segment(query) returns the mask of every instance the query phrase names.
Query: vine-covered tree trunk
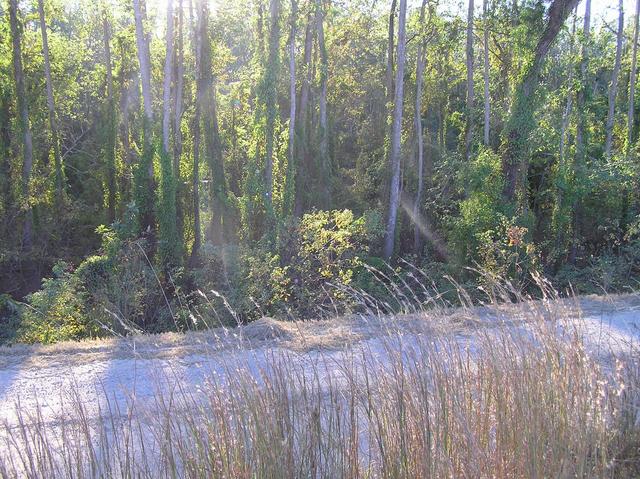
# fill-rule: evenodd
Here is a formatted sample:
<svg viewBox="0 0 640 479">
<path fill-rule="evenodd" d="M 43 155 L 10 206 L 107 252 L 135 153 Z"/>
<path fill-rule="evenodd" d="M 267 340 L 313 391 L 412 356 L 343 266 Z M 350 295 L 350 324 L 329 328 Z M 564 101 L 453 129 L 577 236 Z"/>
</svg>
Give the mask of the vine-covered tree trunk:
<svg viewBox="0 0 640 479">
<path fill-rule="evenodd" d="M 289 95 L 290 99 L 288 141 L 288 154 L 285 199 L 283 209 L 285 215 L 291 214 L 294 208 L 297 173 L 297 159 L 295 154 L 296 110 L 296 72 L 295 51 L 297 12 L 297 0 L 291 0 L 290 34 L 289 37 Z"/>
<path fill-rule="evenodd" d="M 317 30 L 318 46 L 320 57 L 319 75 L 320 79 L 319 108 L 319 148 L 320 164 L 321 200 L 320 205 L 325 209 L 330 208 L 330 161 L 328 147 L 328 128 L 327 105 L 328 73 L 328 57 L 325 43 L 324 28 L 324 20 L 325 18 L 323 0 L 317 0 Z"/>
<path fill-rule="evenodd" d="M 421 246 L 421 236 L 420 227 L 418 223 L 420 216 L 420 210 L 424 187 L 424 145 L 422 119 L 422 108 L 423 78 L 426 59 L 426 51 L 424 25 L 426 0 L 422 0 L 419 19 L 420 31 L 420 37 L 417 51 L 416 66 L 416 88 L 415 99 L 414 122 L 416 137 L 417 167 L 417 188 L 416 195 L 413 207 L 414 231 L 414 250 L 416 254 L 420 254 Z"/>
<path fill-rule="evenodd" d="M 624 17 L 623 0 L 619 0 L 619 8 L 618 23 L 616 39 L 616 52 L 614 66 L 611 76 L 611 81 L 609 86 L 608 103 L 608 111 L 605 129 L 606 133 L 605 146 L 605 157 L 610 159 L 612 151 L 613 135 L 613 130 L 615 119 L 615 104 L 617 95 L 622 53 L 624 34 Z"/>
<path fill-rule="evenodd" d="M 529 136 L 535 127 L 534 113 L 536 108 L 534 97 L 539 82 L 538 78 L 543 61 L 569 14 L 580 0 L 554 0 L 548 11 L 548 19 L 544 31 L 535 48 L 534 57 L 522 79 L 516 88 L 515 96 L 509 117 L 503 133 L 502 156 L 502 167 L 505 180 L 503 195 L 507 204 L 513 205 L 521 178 L 528 168 L 528 156 L 527 147 Z"/>
<path fill-rule="evenodd" d="M 155 196 L 155 186 L 153 152 L 153 116 L 150 61 L 149 44 L 149 39 L 144 30 L 145 17 L 144 0 L 133 0 L 135 22 L 137 50 L 142 90 L 144 119 L 143 124 L 143 152 L 137 174 L 136 195 L 140 210 L 140 223 L 141 231 L 148 236 L 150 251 L 153 255 L 155 248 L 155 216 L 154 212 Z"/>
<path fill-rule="evenodd" d="M 311 5 L 309 5 L 305 35 L 303 61 L 300 69 L 302 78 L 302 83 L 300 89 L 300 101 L 297 110 L 297 114 L 298 118 L 296 122 L 299 140 L 297 146 L 298 156 L 300 160 L 300 169 L 296 174 L 298 179 L 296 187 L 295 212 L 295 216 L 300 216 L 305 206 L 305 200 L 309 189 L 308 182 L 310 173 L 309 156 L 310 158 L 308 135 L 308 107 L 312 75 L 311 63 L 313 51 L 313 42 L 315 29 L 314 24 L 314 16 L 312 12 Z"/>
<path fill-rule="evenodd" d="M 483 64 L 484 104 L 484 118 L 483 141 L 484 145 L 488 147 L 490 144 L 490 73 L 489 40 L 488 0 L 483 0 Z"/>
<path fill-rule="evenodd" d="M 184 23 L 183 0 L 178 0 L 176 47 L 176 65 L 175 69 L 176 75 L 174 102 L 174 125 L 173 134 L 174 142 L 173 173 L 176 184 L 176 221 L 177 235 L 181 243 L 183 243 L 184 237 L 183 191 L 180 168 L 181 159 L 183 151 L 183 139 L 181 126 L 183 115 L 184 69 Z"/>
<path fill-rule="evenodd" d="M 466 40 L 466 66 L 467 76 L 466 109 L 465 153 L 465 157 L 468 161 L 471 156 L 471 150 L 473 135 L 473 112 L 475 99 L 474 98 L 474 61 L 473 38 L 474 0 L 468 0 L 468 8 Z"/>
<path fill-rule="evenodd" d="M 637 55 L 639 31 L 640 5 L 640 0 L 636 0 L 636 7 L 634 19 L 634 31 L 632 51 L 632 57 L 629 86 L 629 99 L 627 119 L 627 139 L 625 147 L 625 155 L 628 156 L 631 150 L 633 141 L 634 124 L 635 95 L 637 72 Z"/>
<path fill-rule="evenodd" d="M 273 166 L 275 125 L 277 116 L 277 85 L 279 74 L 279 60 L 280 27 L 279 23 L 280 11 L 280 0 L 271 0 L 270 7 L 270 18 L 269 41 L 268 56 L 264 79 L 266 116 L 265 135 L 265 204 L 268 215 L 273 216 L 273 206 L 272 202 L 273 192 Z"/>
<path fill-rule="evenodd" d="M 193 134 L 193 150 L 192 154 L 193 160 L 192 176 L 193 214 L 194 241 L 192 247 L 190 259 L 190 265 L 195 267 L 199 262 L 199 253 L 202 239 L 200 213 L 199 179 L 200 157 L 201 131 L 200 119 L 201 121 L 201 104 L 204 96 L 203 87 L 201 62 L 200 29 L 200 18 L 196 19 L 194 13 L 192 0 L 189 0 L 189 7 L 192 30 L 192 43 L 194 50 L 196 85 L 196 89 L 194 105 L 194 113 L 192 126 Z"/>
<path fill-rule="evenodd" d="M 397 54 L 397 62 L 395 83 L 393 121 L 392 126 L 390 160 L 391 170 L 390 196 L 388 218 L 384 242 L 383 257 L 389 261 L 394 252 L 397 218 L 400 199 L 400 166 L 402 117 L 404 94 L 404 75 L 406 40 L 406 0 L 400 0 L 399 10 Z"/>
<path fill-rule="evenodd" d="M 568 260 L 570 264 L 574 264 L 577 257 L 579 229 L 582 204 L 581 197 L 581 186 L 584 180 L 584 174 L 587 151 L 588 140 L 587 135 L 587 114 L 586 110 L 588 97 L 588 83 L 589 79 L 588 70 L 590 44 L 591 0 L 586 0 L 583 29 L 582 48 L 580 67 L 581 79 L 577 94 L 577 99 L 576 103 L 577 109 L 576 146 L 576 157 L 573 165 L 574 175 L 574 182 L 578 185 L 572 206 L 571 212 L 572 220 L 572 240 Z"/>
<path fill-rule="evenodd" d="M 226 219 L 227 191 L 218 121 L 216 90 L 215 82 L 212 72 L 212 63 L 211 40 L 209 36 L 208 23 L 209 13 L 206 1 L 202 0 L 201 5 L 199 46 L 201 59 L 199 68 L 201 77 L 201 102 L 203 110 L 203 126 L 206 157 L 211 177 L 209 183 L 212 212 L 211 213 L 211 221 L 208 228 L 207 235 L 215 245 L 223 245 L 225 241 L 225 228 L 229 228 Z"/>
<path fill-rule="evenodd" d="M 60 141 L 56 115 L 51 72 L 50 57 L 46 22 L 44 8 L 44 0 L 38 0 L 38 7 L 42 44 L 47 102 L 51 139 L 54 154 L 55 176 L 55 187 L 57 208 L 61 208 L 63 200 L 64 176 L 60 146 Z"/>
<path fill-rule="evenodd" d="M 104 144 L 107 184 L 107 215 L 109 223 L 113 223 L 116 218 L 116 166 L 115 162 L 116 144 L 116 108 L 115 104 L 112 65 L 111 50 L 110 44 L 111 32 L 110 24 L 106 8 L 103 12 L 103 38 L 105 53 L 106 84 L 107 94 L 105 130 L 105 140 Z"/>
<path fill-rule="evenodd" d="M 12 42 L 12 48 L 13 66 L 18 116 L 23 145 L 22 180 L 22 192 L 24 215 L 22 233 L 22 246 L 25 251 L 30 251 L 33 245 L 33 213 L 30 196 L 30 185 L 33 162 L 33 146 L 29 115 L 22 58 L 21 43 L 22 29 L 18 17 L 18 9 L 17 0 L 9 0 L 9 17 Z"/>
<path fill-rule="evenodd" d="M 162 149 L 160 157 L 161 179 L 161 186 L 158 216 L 160 239 L 160 255 L 164 268 L 177 265 L 181 256 L 181 250 L 177 230 L 176 205 L 176 187 L 170 151 L 171 99 L 171 90 L 174 65 L 174 21 L 173 0 L 168 0 L 167 7 L 167 24 L 165 42 L 166 49 L 163 75 L 162 134 Z"/>
</svg>

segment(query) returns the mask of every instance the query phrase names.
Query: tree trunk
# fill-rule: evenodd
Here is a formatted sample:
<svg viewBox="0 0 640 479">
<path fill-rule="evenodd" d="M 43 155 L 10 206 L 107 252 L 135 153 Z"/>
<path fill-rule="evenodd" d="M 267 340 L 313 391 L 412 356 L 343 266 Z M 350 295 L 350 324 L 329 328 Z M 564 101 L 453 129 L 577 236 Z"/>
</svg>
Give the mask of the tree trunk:
<svg viewBox="0 0 640 479">
<path fill-rule="evenodd" d="M 383 257 L 389 261 L 394 251 L 397 217 L 400 198 L 400 169 L 401 137 L 404 91 L 404 78 L 406 33 L 406 0 L 400 0 L 397 52 L 397 61 L 394 98 L 394 105 L 392 129 L 390 162 L 391 166 L 391 179 L 388 221 L 385 235 Z"/>
<path fill-rule="evenodd" d="M 297 11 L 297 0 L 291 0 L 290 34 L 289 39 L 289 93 L 290 99 L 289 122 L 289 129 L 288 131 L 289 137 L 287 170 L 285 200 L 284 210 L 286 215 L 292 214 L 294 209 L 294 204 L 296 193 L 297 160 L 295 153 L 296 111 L 296 72 L 295 51 L 296 33 Z"/>
<path fill-rule="evenodd" d="M 176 39 L 177 45 L 176 62 L 176 77 L 174 107 L 174 131 L 173 129 L 174 141 L 173 173 L 176 184 L 176 211 L 177 231 L 178 237 L 182 243 L 184 236 L 184 215 L 182 202 L 183 194 L 183 189 L 181 177 L 180 166 L 183 149 L 183 140 L 181 128 L 183 113 L 184 71 L 184 47 L 183 43 L 184 23 L 183 0 L 178 0 L 177 29 L 177 35 Z"/>
<path fill-rule="evenodd" d="M 582 56 L 580 66 L 581 75 L 580 84 L 577 94 L 577 107 L 578 119 L 576 133 L 576 159 L 578 170 L 584 164 L 586 157 L 586 116 L 585 112 L 588 80 L 588 58 L 589 52 L 590 28 L 591 0 L 586 0 L 585 9 L 583 32 Z"/>
<path fill-rule="evenodd" d="M 171 113 L 171 93 L 174 53 L 174 39 L 173 31 L 174 23 L 173 0 L 168 0 L 167 5 L 167 25 L 165 42 L 166 50 L 163 77 L 163 94 L 162 139 L 163 154 L 169 156 L 170 152 L 170 135 Z"/>
<path fill-rule="evenodd" d="M 317 24 L 318 46 L 320 57 L 320 85 L 319 108 L 319 148 L 320 160 L 321 182 L 321 206 L 325 209 L 330 208 L 330 164 L 328 148 L 328 131 L 327 108 L 328 68 L 328 57 L 325 43 L 324 30 L 324 9 L 323 0 L 317 0 Z"/>
<path fill-rule="evenodd" d="M 619 77 L 621 66 L 621 62 L 624 34 L 624 19 L 623 0 L 619 0 L 619 11 L 615 61 L 609 88 L 608 105 L 608 112 L 605 129 L 606 133 L 605 148 L 605 157 L 610 159 L 613 139 L 613 130 L 615 119 L 615 103 L 617 94 Z"/>
<path fill-rule="evenodd" d="M 144 7 L 144 0 L 133 0 L 136 34 L 137 51 L 142 89 L 144 117 L 143 126 L 143 152 L 141 165 L 142 169 L 146 168 L 146 174 L 147 178 L 146 185 L 137 184 L 140 212 L 140 224 L 142 232 L 148 235 L 151 254 L 155 248 L 155 217 L 154 213 L 155 191 L 152 130 L 153 124 L 153 116 L 149 44 L 149 37 L 144 31 L 145 14 Z M 144 175 L 145 171 L 140 171 L 140 176 Z"/>
<path fill-rule="evenodd" d="M 590 46 L 590 40 L 591 0 L 586 0 L 585 9 L 583 31 L 582 57 L 580 66 L 581 74 L 581 81 L 577 96 L 577 109 L 578 117 L 576 133 L 576 157 L 574 163 L 574 182 L 583 183 L 585 166 L 587 155 L 587 147 L 588 143 L 586 121 L 586 113 L 588 89 L 588 66 Z M 577 253 L 580 222 L 579 219 L 582 206 L 581 198 L 576 194 L 571 210 L 572 218 L 572 229 L 573 235 L 568 260 L 570 264 L 575 264 Z"/>
<path fill-rule="evenodd" d="M 116 217 L 116 170 L 115 159 L 116 137 L 116 111 L 115 104 L 110 41 L 110 25 L 106 9 L 103 12 L 103 38 L 105 53 L 107 100 L 106 123 L 105 127 L 107 131 L 105 138 L 105 152 L 106 162 L 108 221 L 110 224 L 114 222 Z"/>
<path fill-rule="evenodd" d="M 565 146 L 566 142 L 566 137 L 573 106 L 573 87 L 574 67 L 573 63 L 575 44 L 576 20 L 576 13 L 574 13 L 571 31 L 569 54 L 570 62 L 567 83 L 570 89 L 567 95 L 567 100 L 561 121 L 559 149 L 559 163 L 558 174 L 562 177 L 566 176 Z M 559 184 L 557 188 L 556 199 L 556 207 L 557 211 L 555 214 L 556 226 L 556 248 L 559 252 L 564 242 L 565 235 L 568 225 L 557 221 L 558 219 L 564 221 L 565 216 L 564 207 L 564 187 Z"/>
<path fill-rule="evenodd" d="M 206 157 L 211 177 L 210 182 L 210 193 L 212 213 L 207 235 L 214 245 L 221 246 L 225 243 L 226 214 L 227 194 L 221 143 L 217 114 L 217 108 L 216 87 L 212 72 L 212 62 L 211 41 L 209 37 L 208 22 L 208 6 L 206 0 L 201 0 L 200 31 L 199 47 L 200 51 L 200 92 L 202 93 L 201 102 L 203 110 L 203 126 Z"/>
<path fill-rule="evenodd" d="M 191 252 L 190 263 L 192 267 L 199 263 L 199 252 L 202 240 L 200 216 L 199 179 L 201 133 L 200 124 L 201 110 L 200 106 L 202 101 L 203 95 L 202 75 L 200 63 L 201 50 L 200 43 L 199 26 L 200 18 L 196 19 L 194 13 L 192 0 L 189 0 L 189 6 L 192 28 L 192 44 L 194 48 L 195 69 L 196 83 L 196 92 L 194 105 L 193 130 L 193 165 L 192 178 L 193 202 L 194 241 Z"/>
<path fill-rule="evenodd" d="M 576 14 L 574 14 L 571 32 L 571 36 L 569 56 L 571 60 L 567 83 L 570 87 L 570 90 L 567 96 L 567 102 L 562 116 L 560 133 L 559 154 L 559 162 L 561 169 L 564 167 L 565 159 L 565 154 L 566 134 L 569 124 L 573 103 L 573 93 L 571 85 L 573 85 L 574 68 L 573 63 L 575 41 L 576 19 Z"/>
<path fill-rule="evenodd" d="M 22 29 L 18 19 L 18 11 L 17 0 L 9 0 L 9 15 L 12 43 L 12 50 L 14 77 L 16 90 L 16 100 L 20 127 L 23 139 L 22 191 L 25 213 L 22 234 L 22 246 L 25 251 L 30 251 L 33 244 L 33 214 L 30 196 L 30 181 L 33 162 L 33 152 L 32 135 L 30 125 L 21 50 L 21 37 Z"/>
<path fill-rule="evenodd" d="M 395 17 L 397 4 L 397 0 L 392 0 L 389 16 L 388 25 L 388 41 L 387 58 L 385 82 L 387 103 L 389 104 L 393 101 L 394 89 L 393 81 L 394 65 L 394 49 L 395 27 Z"/>
<path fill-rule="evenodd" d="M 505 179 L 505 186 L 503 192 L 504 198 L 508 204 L 513 204 L 520 178 L 528 169 L 527 147 L 529 136 L 535 126 L 533 96 L 538 85 L 538 78 L 542 63 L 569 14 L 580 0 L 554 0 L 548 11 L 548 20 L 542 35 L 535 48 L 534 58 L 527 71 L 517 88 L 515 97 L 508 122 L 505 128 L 502 150 L 503 172 Z"/>
<path fill-rule="evenodd" d="M 44 8 L 44 0 L 38 0 L 38 8 L 42 41 L 47 102 L 52 145 L 53 145 L 55 170 L 55 179 L 56 199 L 57 207 L 61 208 L 63 199 L 64 177 L 60 147 L 60 142 L 56 117 L 51 72 L 47 30 Z"/>
<path fill-rule="evenodd" d="M 474 0 L 468 0 L 468 10 L 466 40 L 466 59 L 467 81 L 466 114 L 465 151 L 465 157 L 468 161 L 471 156 L 471 150 L 473 135 L 474 84 L 474 62 L 473 39 L 474 2 Z"/>
<path fill-rule="evenodd" d="M 275 125 L 277 114 L 277 88 L 279 68 L 279 56 L 280 28 L 279 24 L 280 8 L 280 0 L 271 0 L 270 7 L 270 17 L 269 48 L 267 64 L 265 73 L 266 105 L 266 125 L 265 132 L 266 136 L 265 181 L 265 205 L 269 216 L 273 216 L 273 206 L 272 202 L 273 190 L 273 155 L 274 145 Z"/>
<path fill-rule="evenodd" d="M 298 180 L 296 187 L 295 215 L 300 216 L 305 207 L 304 200 L 309 189 L 308 185 L 309 167 L 308 122 L 308 116 L 307 112 L 308 108 L 309 96 L 312 77 L 311 63 L 313 51 L 313 42 L 315 29 L 314 24 L 314 16 L 309 4 L 309 9 L 305 35 L 304 54 L 303 63 L 301 66 L 302 76 L 302 84 L 300 90 L 300 98 L 299 107 L 297 112 L 298 118 L 296 123 L 299 131 L 299 139 L 297 149 L 299 157 L 301 161 L 301 170 L 296 173 Z"/>
<path fill-rule="evenodd" d="M 13 200 L 11 174 L 11 134 L 10 91 L 7 85 L 6 89 L 0 86 L 0 193 L 2 196 L 2 213 L 4 220 L 1 226 L 4 227 L 8 226 L 9 213 L 13 207 Z"/>
<path fill-rule="evenodd" d="M 635 96 L 636 82 L 637 74 L 636 70 L 637 66 L 637 58 L 638 38 L 639 28 L 640 6 L 640 0 L 636 0 L 636 8 L 634 20 L 634 32 L 632 52 L 632 59 L 630 76 L 629 97 L 627 128 L 627 141 L 625 147 L 625 155 L 628 156 L 631 150 L 633 140 L 634 122 Z"/>
<path fill-rule="evenodd" d="M 484 92 L 484 130 L 483 135 L 484 145 L 488 147 L 490 144 L 490 76 L 489 41 L 488 1 L 489 0 L 483 0 L 483 46 L 484 68 L 483 72 Z"/>
<path fill-rule="evenodd" d="M 419 26 L 421 34 L 418 45 L 416 65 L 416 87 L 415 102 L 414 123 L 416 134 L 417 168 L 417 174 L 418 180 L 416 196 L 413 208 L 414 234 L 414 252 L 420 255 L 421 245 L 421 238 L 420 227 L 418 223 L 420 216 L 420 207 L 422 200 L 424 185 L 424 148 L 422 118 L 422 96 L 426 49 L 424 34 L 424 24 L 426 0 L 422 0 L 420 12 Z"/>
</svg>

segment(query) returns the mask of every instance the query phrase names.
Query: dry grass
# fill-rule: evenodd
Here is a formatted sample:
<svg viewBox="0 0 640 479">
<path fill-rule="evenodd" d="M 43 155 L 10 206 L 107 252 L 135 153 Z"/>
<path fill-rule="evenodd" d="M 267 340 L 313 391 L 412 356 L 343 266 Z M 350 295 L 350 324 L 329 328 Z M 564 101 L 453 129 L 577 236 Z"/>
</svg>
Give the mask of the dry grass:
<svg viewBox="0 0 640 479">
<path fill-rule="evenodd" d="M 459 310 L 441 309 L 437 315 L 414 311 L 392 320 L 386 316 L 354 316 L 326 323 L 281 323 L 267 318 L 235 334 L 236 344 L 249 346 L 279 341 L 306 351 L 331 347 L 381 334 L 382 353 L 361 348 L 345 349 L 340 368 L 328 368 L 321 360 L 304 367 L 287 353 L 277 354 L 260 371 L 248 366 L 227 371 L 224 381 L 213 374 L 205 386 L 196 390 L 179 387 L 156 395 L 154 404 L 131 403 L 126 410 L 112 402 L 98 420 L 90 418 L 79 398 L 70 398 L 64 419 L 54 424 L 44 422 L 37 411 L 24 412 L 17 426 L 0 428 L 0 476 L 7 477 L 52 478 L 116 477 L 263 478 L 599 478 L 640 476 L 640 364 L 636 352 L 604 362 L 588 352 L 575 329 L 563 327 L 576 314 L 575 301 L 542 301 Z M 449 330 L 462 326 L 474 329 L 478 338 L 467 348 L 461 335 L 429 334 L 441 328 Z M 588 308 L 606 308 L 608 303 L 591 298 L 584 304 Z M 192 336 L 193 343 L 213 344 L 215 340 Z M 637 298 L 628 297 L 629 307 L 637 307 Z M 417 333 L 409 337 L 396 332 L 409 330 Z M 175 338 L 175 347 L 185 346 Z M 490 322 L 491 328 L 479 327 Z"/>
</svg>

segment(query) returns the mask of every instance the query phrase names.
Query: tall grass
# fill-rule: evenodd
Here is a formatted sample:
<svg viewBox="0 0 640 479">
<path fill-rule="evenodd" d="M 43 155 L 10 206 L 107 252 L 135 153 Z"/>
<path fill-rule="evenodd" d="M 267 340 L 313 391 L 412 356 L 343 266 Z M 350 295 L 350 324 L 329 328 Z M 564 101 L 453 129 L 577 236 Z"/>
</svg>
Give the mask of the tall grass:
<svg viewBox="0 0 640 479">
<path fill-rule="evenodd" d="M 55 478 L 113 477 L 170 478 L 372 478 L 525 478 L 640 477 L 640 368 L 636 352 L 617 358 L 594 357 L 583 344 L 577 331 L 557 324 L 567 321 L 568 311 L 544 301 L 519 308 L 527 311 L 527 328 L 499 327 L 486 332 L 470 343 L 460 336 L 408 335 L 392 330 L 373 347 L 358 347 L 342 352 L 338 368 L 317 353 L 315 361 L 303 361 L 292 353 L 275 353 L 262 369 L 230 366 L 224 377 L 212 375 L 206 385 L 196 390 L 179 384 L 156 395 L 153 403 L 133 401 L 125 408 L 111 401 L 96 419 L 90 415 L 79 397 L 71 398 L 61 421 L 45 422 L 39 410 L 20 413 L 18 425 L 0 427 L 0 474 L 4 477 Z"/>
</svg>

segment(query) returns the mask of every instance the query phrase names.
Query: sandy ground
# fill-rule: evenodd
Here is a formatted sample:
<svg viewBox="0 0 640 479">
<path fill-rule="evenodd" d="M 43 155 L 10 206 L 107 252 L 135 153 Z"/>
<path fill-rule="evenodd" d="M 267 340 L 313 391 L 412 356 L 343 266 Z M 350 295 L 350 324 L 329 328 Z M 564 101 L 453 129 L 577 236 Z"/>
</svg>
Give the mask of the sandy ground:
<svg viewBox="0 0 640 479">
<path fill-rule="evenodd" d="M 258 377 L 284 356 L 292 366 L 315 372 L 319 370 L 328 374 L 339 370 L 347 357 L 383 362 L 395 340 L 410 343 L 418 338 L 448 337 L 462 347 L 473 349 L 480 337 L 505 328 L 515 334 L 527 334 L 535 318 L 543 318 L 561 332 L 578 331 L 588 349 L 605 361 L 614 356 L 637 356 L 640 343 L 640 295 L 624 295 L 538 302 L 468 309 L 443 310 L 396 317 L 366 318 L 354 316 L 327 321 L 296 323 L 285 323 L 266 318 L 247 326 L 232 330 L 220 329 L 183 335 L 173 334 L 59 344 L 51 346 L 19 346 L 0 348 L 0 420 L 5 432 L 15 429 L 19 422 L 41 421 L 53 425 L 65 419 L 70 401 L 80 401 L 87 414 L 97 420 L 105 409 L 125 411 L 136 404 L 152 404 L 158 391 L 165 393 L 181 388 L 198 391 L 211 378 L 222 385 L 235 370 L 248 370 Z"/>
</svg>

